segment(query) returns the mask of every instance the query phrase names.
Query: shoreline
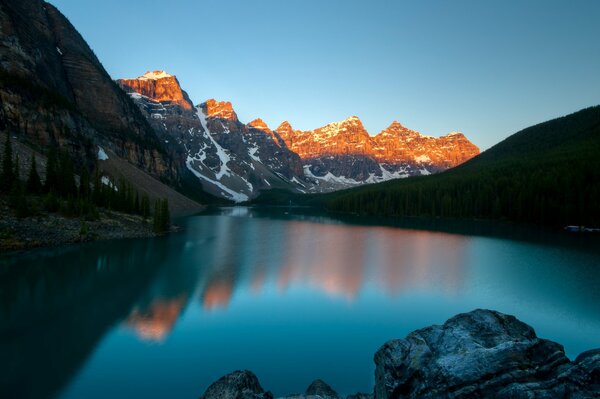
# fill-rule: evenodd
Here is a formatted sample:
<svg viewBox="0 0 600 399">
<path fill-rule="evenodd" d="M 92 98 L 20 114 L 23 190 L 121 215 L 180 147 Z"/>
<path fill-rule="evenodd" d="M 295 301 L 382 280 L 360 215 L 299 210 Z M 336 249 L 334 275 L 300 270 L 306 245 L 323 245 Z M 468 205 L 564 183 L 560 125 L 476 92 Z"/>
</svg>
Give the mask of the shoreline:
<svg viewBox="0 0 600 399">
<path fill-rule="evenodd" d="M 60 247 L 72 244 L 118 239 L 139 238 L 150 238 L 180 231 L 181 227 L 173 225 L 169 231 L 164 233 L 154 233 L 151 220 L 145 221 L 141 216 L 99 209 L 99 219 L 94 221 L 86 221 L 76 217 L 68 217 L 55 213 L 41 213 L 37 215 L 18 218 L 8 206 L 5 198 L 0 198 L 0 212 L 4 215 L 0 219 L 0 251 L 3 256 L 20 254 L 35 249 Z"/>
</svg>

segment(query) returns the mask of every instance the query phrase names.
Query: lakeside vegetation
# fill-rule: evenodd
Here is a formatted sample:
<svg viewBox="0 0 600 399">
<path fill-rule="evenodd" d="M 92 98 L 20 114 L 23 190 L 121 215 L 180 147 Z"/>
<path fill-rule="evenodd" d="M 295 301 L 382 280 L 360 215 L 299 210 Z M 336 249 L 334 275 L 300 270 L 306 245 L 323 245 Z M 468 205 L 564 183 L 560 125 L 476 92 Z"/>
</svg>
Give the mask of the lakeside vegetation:
<svg viewBox="0 0 600 399">
<path fill-rule="evenodd" d="M 327 194 L 303 196 L 280 191 L 266 192 L 253 202 L 256 204 L 305 205 L 323 208 L 329 211 L 371 216 L 488 219 L 495 220 L 505 220 L 543 225 L 563 226 L 568 224 L 600 226 L 600 125 L 600 106 L 588 108 L 567 116 L 539 124 L 520 131 L 464 164 L 440 174 L 390 181 Z"/>
<path fill-rule="evenodd" d="M 0 156 L 0 195 L 7 197 L 9 206 L 19 218 L 38 216 L 42 213 L 57 213 L 65 217 L 80 218 L 84 227 L 84 221 L 94 221 L 100 218 L 98 208 L 141 216 L 145 222 L 149 222 L 152 215 L 152 227 L 157 234 L 170 229 L 170 216 L 168 199 L 156 199 L 153 213 L 149 196 L 145 193 L 140 194 L 130 183 L 122 179 L 115 183 L 96 170 L 92 176 L 84 165 L 79 171 L 79 175 L 75 173 L 75 167 L 69 154 L 54 147 L 48 148 L 45 174 L 46 178 L 43 183 L 38 172 L 37 161 L 34 154 L 29 161 L 29 168 L 26 179 L 22 179 L 22 162 L 17 154 L 13 154 L 11 141 L 7 133 L 3 152 Z"/>
</svg>

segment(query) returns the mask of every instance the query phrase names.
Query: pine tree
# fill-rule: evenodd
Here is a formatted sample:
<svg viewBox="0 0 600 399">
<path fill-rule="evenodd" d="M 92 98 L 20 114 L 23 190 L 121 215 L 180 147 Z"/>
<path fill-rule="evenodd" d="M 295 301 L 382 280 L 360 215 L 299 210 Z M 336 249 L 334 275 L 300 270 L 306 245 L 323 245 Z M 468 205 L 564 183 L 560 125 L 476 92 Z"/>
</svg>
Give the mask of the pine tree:
<svg viewBox="0 0 600 399">
<path fill-rule="evenodd" d="M 161 220 L 161 211 L 160 200 L 156 200 L 154 208 L 153 223 L 153 230 L 156 232 L 161 232 L 162 221 Z"/>
<path fill-rule="evenodd" d="M 51 146 L 48 151 L 46 169 L 46 179 L 44 189 L 45 192 L 56 192 L 58 189 L 58 165 L 56 149 L 54 146 Z"/>
<path fill-rule="evenodd" d="M 0 189 L 2 192 L 7 194 L 11 192 L 12 187 L 14 178 L 14 171 L 12 149 L 10 138 L 10 134 L 7 133 L 6 141 L 5 145 L 4 152 L 2 159 L 2 169 L 0 175 Z"/>
<path fill-rule="evenodd" d="M 168 230 L 170 226 L 170 216 L 168 202 L 166 198 L 162 200 L 158 199 L 155 203 L 154 222 L 153 226 L 155 232 L 164 232 Z"/>
<path fill-rule="evenodd" d="M 162 202 L 162 216 L 163 228 L 165 231 L 169 229 L 171 223 L 168 199 L 166 197 Z"/>
<path fill-rule="evenodd" d="M 82 199 L 89 199 L 90 195 L 90 176 L 88 171 L 85 165 L 82 169 L 80 176 L 79 193 L 79 197 Z"/>
<path fill-rule="evenodd" d="M 150 201 L 148 195 L 145 193 L 142 195 L 140 207 L 141 207 L 141 215 L 144 220 L 148 219 L 150 215 Z"/>
<path fill-rule="evenodd" d="M 21 184 L 20 177 L 20 161 L 19 156 L 20 155 L 16 154 L 15 159 L 13 176 L 12 189 L 18 190 L 22 188 L 20 182 Z"/>
<path fill-rule="evenodd" d="M 60 155 L 59 165 L 58 178 L 59 193 L 63 196 L 67 198 L 75 195 L 77 190 L 75 181 L 74 176 L 74 170 L 72 161 L 67 151 L 63 151 Z"/>
<path fill-rule="evenodd" d="M 31 161 L 31 165 L 26 185 L 26 192 L 33 194 L 37 194 L 41 191 L 42 187 L 40 177 L 37 171 L 37 167 L 35 155 L 32 155 Z"/>
</svg>

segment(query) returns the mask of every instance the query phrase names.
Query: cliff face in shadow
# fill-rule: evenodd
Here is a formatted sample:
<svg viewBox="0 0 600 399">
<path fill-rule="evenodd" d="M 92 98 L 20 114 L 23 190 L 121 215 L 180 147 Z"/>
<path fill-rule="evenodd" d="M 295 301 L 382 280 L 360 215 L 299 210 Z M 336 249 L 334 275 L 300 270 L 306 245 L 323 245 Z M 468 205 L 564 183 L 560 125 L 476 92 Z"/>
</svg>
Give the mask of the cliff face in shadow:
<svg viewBox="0 0 600 399">
<path fill-rule="evenodd" d="M 101 144 L 154 176 L 169 180 L 177 176 L 177 169 L 163 149 L 155 133 L 135 105 L 110 77 L 85 41 L 65 17 L 53 6 L 40 0 L 28 0 L 16 1 L 0 0 L 0 130 L 5 130 L 35 148 L 43 148 L 51 144 L 57 144 L 66 149 L 81 163 L 91 164 L 96 158 L 97 145 Z"/>
</svg>

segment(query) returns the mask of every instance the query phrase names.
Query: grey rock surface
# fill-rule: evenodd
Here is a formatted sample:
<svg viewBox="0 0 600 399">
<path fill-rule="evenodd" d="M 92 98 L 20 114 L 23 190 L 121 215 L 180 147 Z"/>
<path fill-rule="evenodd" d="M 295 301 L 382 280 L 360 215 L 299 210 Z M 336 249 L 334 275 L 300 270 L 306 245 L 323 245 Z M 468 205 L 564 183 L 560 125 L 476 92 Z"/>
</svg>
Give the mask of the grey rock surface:
<svg viewBox="0 0 600 399">
<path fill-rule="evenodd" d="M 208 387 L 206 391 L 201 397 L 201 399 L 272 399 L 273 395 L 269 392 L 265 392 L 261 386 L 255 374 L 250 371 L 245 370 L 243 371 L 235 371 L 222 377 Z"/>
<path fill-rule="evenodd" d="M 554 342 L 536 337 L 533 328 L 511 316 L 488 310 L 477 310 L 455 316 L 442 325 L 436 325 L 415 331 L 402 340 L 392 340 L 383 345 L 375 355 L 375 395 L 376 399 L 399 398 L 537 398 L 566 397 L 589 398 L 600 396 L 600 351 L 585 352 L 572 363 L 567 358 L 561 345 Z"/>
</svg>

